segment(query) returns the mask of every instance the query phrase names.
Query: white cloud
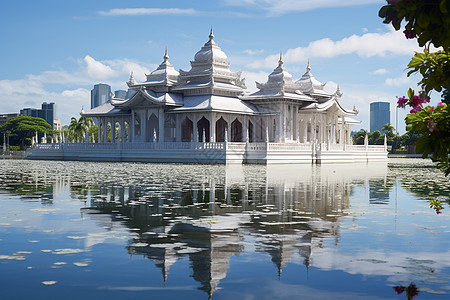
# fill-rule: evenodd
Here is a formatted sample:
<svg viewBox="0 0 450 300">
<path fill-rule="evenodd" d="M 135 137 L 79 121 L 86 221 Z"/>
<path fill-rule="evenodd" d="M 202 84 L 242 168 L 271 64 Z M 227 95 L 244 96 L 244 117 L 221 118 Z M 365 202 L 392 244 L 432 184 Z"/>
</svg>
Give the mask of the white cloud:
<svg viewBox="0 0 450 300">
<path fill-rule="evenodd" d="M 385 74 L 389 72 L 387 69 L 381 68 L 379 69 L 378 69 L 374 71 L 370 72 L 370 74 L 375 75 L 381 75 Z"/>
<path fill-rule="evenodd" d="M 117 8 L 107 11 L 99 11 L 98 14 L 105 16 L 125 16 L 146 15 L 195 15 L 199 13 L 196 10 L 191 8 L 186 9 L 176 8 Z"/>
<path fill-rule="evenodd" d="M 113 77 L 117 75 L 115 71 L 109 66 L 104 64 L 101 62 L 97 61 L 87 54 L 83 59 L 86 65 L 86 69 L 85 70 L 89 77 L 93 78 L 97 78 L 101 80 L 107 79 Z"/>
<path fill-rule="evenodd" d="M 412 82 L 410 78 L 406 77 L 406 75 L 403 75 L 403 76 L 396 78 L 388 78 L 385 80 L 385 84 L 389 86 L 399 87 L 407 85 L 410 85 Z"/>
<path fill-rule="evenodd" d="M 295 11 L 308 11 L 322 8 L 339 7 L 373 4 L 383 4 L 383 1 L 377 0 L 363 0 L 365 1 L 357 0 L 224 0 L 224 4 L 231 6 L 245 6 L 259 9 L 267 11 L 269 16 L 276 16 Z"/>
<path fill-rule="evenodd" d="M 243 51 L 245 53 L 251 56 L 260 54 L 264 53 L 264 49 L 258 49 L 250 50 L 252 49 L 247 49 Z"/>
<path fill-rule="evenodd" d="M 55 102 L 57 109 L 57 118 L 61 119 L 63 125 L 68 123 L 71 116 L 78 116 L 82 106 L 87 110 L 90 105 L 90 90 L 94 84 L 101 82 L 110 84 L 113 90 L 119 88 L 126 89 L 125 81 L 127 80 L 132 70 L 137 81 L 142 81 L 146 78 L 144 74 L 150 72 L 148 67 L 154 69 L 157 65 L 145 66 L 138 62 L 127 59 L 123 59 L 99 61 L 88 55 L 84 57 L 76 60 L 75 70 L 71 71 L 62 69 L 45 71 L 37 75 L 33 74 L 27 75 L 24 79 L 12 80 L 0 80 L 0 99 L 2 99 L 2 112 L 18 112 L 25 107 L 32 107 L 39 108 L 42 102 Z M 61 87 L 59 92 L 54 90 L 57 90 L 54 85 Z M 49 85 L 52 85 L 52 91 L 50 91 Z M 66 88 L 76 86 L 76 88 Z"/>
<path fill-rule="evenodd" d="M 255 82 L 265 83 L 267 81 L 268 75 L 267 73 L 262 71 L 260 72 L 256 72 L 242 71 L 242 78 L 245 78 L 246 87 L 248 92 L 253 92 L 257 91 L 256 85 Z"/>
<path fill-rule="evenodd" d="M 383 57 L 389 55 L 405 55 L 412 56 L 415 51 L 420 51 L 415 40 L 407 40 L 401 32 L 390 30 L 389 32 L 377 33 L 366 33 L 362 35 L 352 35 L 338 41 L 334 41 L 328 38 L 317 40 L 309 43 L 308 47 L 299 47 L 287 50 L 283 56 L 284 61 L 289 63 L 304 62 L 309 58 L 330 58 L 342 55 L 356 54 L 360 57 L 369 58 L 367 57 L 379 56 Z M 278 60 L 279 56 L 277 53 L 266 57 L 265 59 L 255 61 L 247 66 L 253 68 L 264 68 L 273 67 Z"/>
</svg>

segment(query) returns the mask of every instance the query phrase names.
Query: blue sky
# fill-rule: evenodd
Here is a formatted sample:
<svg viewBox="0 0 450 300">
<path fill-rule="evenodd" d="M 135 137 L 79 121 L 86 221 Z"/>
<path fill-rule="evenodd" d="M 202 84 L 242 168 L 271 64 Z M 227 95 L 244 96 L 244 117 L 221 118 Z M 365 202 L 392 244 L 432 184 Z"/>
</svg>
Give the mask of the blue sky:
<svg viewBox="0 0 450 300">
<path fill-rule="evenodd" d="M 55 1 L 16 0 L 0 2 L 1 17 L 0 22 L 0 113 L 16 112 L 25 107 L 39 108 L 44 101 L 57 103 L 57 117 L 66 125 L 72 116 L 78 117 L 82 106 L 87 110 L 90 105 L 90 91 L 95 83 L 109 83 L 114 90 L 127 88 L 125 83 L 133 70 L 137 81 L 143 81 L 145 73 L 152 72 L 161 61 L 167 45 L 171 63 L 177 69 L 190 70 L 189 62 L 208 39 L 210 25 L 214 28 L 215 40 L 228 56 L 232 71 L 243 71 L 248 90 L 256 90 L 254 81 L 265 82 L 269 73 L 277 66 L 279 52 L 282 51 L 286 67 L 295 79 L 301 78 L 309 58 L 313 74 L 331 90 L 338 84 L 343 93 L 342 104 L 348 108 L 357 107 L 362 125 L 354 129 L 369 128 L 369 103 L 375 101 L 391 101 L 391 123 L 395 125 L 395 96 L 404 96 L 409 87 L 417 89 L 418 78 L 407 78 L 405 68 L 414 52 L 419 50 L 414 40 L 406 40 L 401 32 L 395 32 L 378 17 L 378 10 L 386 2 L 379 0 L 247 0 L 191 1 Z M 404 133 L 403 119 L 406 112 L 402 110 L 399 114 L 399 131 Z M 439 102 L 439 95 L 433 95 L 432 103 Z"/>
</svg>

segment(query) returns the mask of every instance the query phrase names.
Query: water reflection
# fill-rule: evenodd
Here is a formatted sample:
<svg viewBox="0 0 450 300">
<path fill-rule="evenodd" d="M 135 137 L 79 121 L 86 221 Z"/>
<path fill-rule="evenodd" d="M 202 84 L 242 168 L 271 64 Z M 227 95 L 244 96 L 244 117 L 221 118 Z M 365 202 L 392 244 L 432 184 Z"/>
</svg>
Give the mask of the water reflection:
<svg viewBox="0 0 450 300">
<path fill-rule="evenodd" d="M 208 172 L 200 179 L 191 176 L 189 185 L 182 185 L 177 189 L 160 189 L 157 182 L 135 185 L 102 185 L 98 187 L 98 192 L 90 198 L 89 207 L 83 210 L 92 218 L 101 215 L 110 215 L 112 221 L 124 224 L 132 231 L 137 234 L 126 248 L 130 255 L 144 255 L 161 269 L 162 279 L 164 283 L 168 280 L 170 267 L 182 257 L 188 257 L 191 263 L 192 277 L 201 284 L 199 288 L 211 296 L 225 277 L 230 263 L 230 257 L 238 255 L 247 247 L 254 247 L 256 252 L 267 253 L 276 267 L 276 276 L 280 277 L 283 269 L 290 260 L 293 255 L 300 255 L 307 270 L 311 264 L 311 255 L 315 248 L 322 247 L 322 241 L 326 238 L 332 238 L 339 244 L 339 218 L 346 215 L 355 178 L 360 178 L 370 172 L 371 177 L 381 176 L 382 180 L 386 173 L 387 164 L 362 166 L 300 166 L 293 168 L 277 166 L 258 167 L 257 171 L 238 166 L 218 167 L 218 172 Z M 161 180 L 175 182 L 181 178 L 169 177 Z M 250 245 L 245 241 L 250 239 L 254 242 Z"/>
<path fill-rule="evenodd" d="M 446 239 L 441 239 L 446 232 L 446 211 L 436 219 L 423 219 L 436 214 L 418 201 L 431 196 L 447 202 L 449 185 L 430 168 L 415 168 L 415 164 L 407 164 L 389 168 L 386 164 L 359 165 L 287 166 L 217 166 L 60 162 L 37 162 L 17 161 L 0 163 L 0 194 L 9 195 L 1 199 L 14 198 L 23 201 L 25 209 L 37 222 L 23 224 L 26 232 L 37 225 L 48 231 L 49 227 L 35 205 L 54 206 L 54 210 L 46 210 L 53 215 L 45 220 L 51 224 L 68 226 L 62 231 L 63 236 L 79 243 L 75 246 L 56 246 L 50 237 L 49 245 L 41 248 L 76 248 L 85 253 L 99 251 L 93 247 L 113 243 L 120 246 L 116 257 L 129 255 L 134 263 L 137 258 L 144 258 L 159 270 L 155 269 L 161 288 L 183 278 L 194 281 L 196 287 L 210 296 L 228 284 L 230 279 L 236 280 L 236 270 L 243 271 L 247 259 L 251 264 L 257 258 L 263 266 L 269 265 L 270 277 L 281 286 L 293 278 L 316 293 L 324 293 L 322 285 L 314 287 L 315 282 L 320 281 L 330 273 L 339 275 L 331 278 L 351 291 L 373 278 L 386 277 L 382 284 L 386 291 L 375 291 L 390 298 L 394 285 L 407 287 L 412 281 L 419 283 L 421 294 L 443 292 L 436 286 L 445 284 L 450 264 Z M 343 274 L 361 274 L 361 279 L 351 286 L 338 278 Z M 6 223 L 15 225 L 15 219 L 1 215 L 0 235 Z M 81 221 L 96 225 L 79 229 L 80 223 L 71 212 L 78 216 L 81 207 Z M 249 288 L 255 288 L 267 275 L 256 274 L 254 284 Z M 180 271 L 177 266 L 189 263 L 189 271 Z M 56 214 L 66 211 L 70 217 L 65 219 Z M 109 260 L 99 252 L 95 260 Z"/>
</svg>

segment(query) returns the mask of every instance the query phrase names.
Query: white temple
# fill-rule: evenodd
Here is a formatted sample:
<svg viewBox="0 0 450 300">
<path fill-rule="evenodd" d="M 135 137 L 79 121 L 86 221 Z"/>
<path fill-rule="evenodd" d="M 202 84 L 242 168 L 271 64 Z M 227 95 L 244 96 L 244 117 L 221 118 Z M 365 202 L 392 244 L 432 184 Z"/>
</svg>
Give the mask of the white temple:
<svg viewBox="0 0 450 300">
<path fill-rule="evenodd" d="M 68 143 L 48 144 L 35 144 L 29 158 L 84 160 L 217 163 L 294 163 L 349 162 L 387 159 L 386 146 L 352 145 L 351 125 L 360 123 L 350 117 L 357 115 L 358 111 L 346 109 L 339 103 L 342 94 L 339 88 L 333 93 L 325 92 L 324 87 L 311 73 L 309 62 L 304 75 L 296 82 L 284 66 L 281 54 L 278 65 L 268 77 L 267 83 L 257 83 L 258 91 L 253 93 L 246 92 L 246 86 L 240 72 L 232 72 L 226 55 L 216 43 L 211 29 L 208 42 L 195 54 L 189 71 L 177 71 L 169 61 L 166 48 L 163 62 L 152 72 L 146 76 L 146 81 L 141 83 L 135 81 L 132 73 L 127 83 L 132 95 L 129 99 L 114 99 L 87 112 L 82 111 L 81 116 L 97 118 L 99 127 L 99 141 L 95 143 L 72 144 Z"/>
</svg>

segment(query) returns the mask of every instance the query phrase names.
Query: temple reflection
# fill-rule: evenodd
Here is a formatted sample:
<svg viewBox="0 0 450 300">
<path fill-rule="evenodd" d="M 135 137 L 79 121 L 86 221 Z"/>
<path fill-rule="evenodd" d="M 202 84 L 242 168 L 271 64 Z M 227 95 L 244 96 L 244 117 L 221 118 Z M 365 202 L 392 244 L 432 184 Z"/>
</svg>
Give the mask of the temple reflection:
<svg viewBox="0 0 450 300">
<path fill-rule="evenodd" d="M 155 183 L 149 182 L 126 185 L 113 184 L 100 186 L 96 191 L 91 191 L 89 207 L 83 210 L 93 218 L 100 215 L 109 215 L 112 222 L 120 222 L 136 234 L 126 249 L 132 255 L 141 255 L 151 260 L 161 271 L 163 284 L 170 279 L 170 267 L 183 257 L 189 258 L 193 279 L 200 283 L 199 288 L 211 296 L 219 287 L 220 281 L 224 279 L 230 266 L 230 258 L 244 252 L 245 239 L 252 238 L 255 242 L 255 251 L 268 254 L 277 271 L 273 275 L 280 277 L 283 269 L 294 259 L 304 264 L 306 277 L 316 249 L 323 246 L 324 239 L 333 239 L 335 243 L 339 243 L 340 218 L 346 215 L 354 181 L 374 177 L 384 180 L 387 168 L 386 164 L 369 167 L 365 165 L 357 166 L 334 165 L 330 166 L 222 166 L 213 170 L 206 169 L 202 178 L 189 177 L 189 185 L 183 185 L 178 189 L 163 189 Z M 163 178 L 159 180 L 186 180 L 185 174 L 179 173 L 179 177 Z"/>
</svg>

